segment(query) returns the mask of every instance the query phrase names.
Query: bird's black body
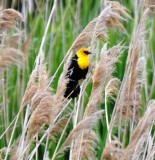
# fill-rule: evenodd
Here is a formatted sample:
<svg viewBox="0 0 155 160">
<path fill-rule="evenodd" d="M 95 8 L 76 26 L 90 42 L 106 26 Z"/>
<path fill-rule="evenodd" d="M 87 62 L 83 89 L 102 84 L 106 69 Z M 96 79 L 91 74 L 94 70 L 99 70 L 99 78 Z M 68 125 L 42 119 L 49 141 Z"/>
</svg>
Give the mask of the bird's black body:
<svg viewBox="0 0 155 160">
<path fill-rule="evenodd" d="M 80 88 L 79 83 L 78 81 L 81 79 L 85 79 L 88 71 L 88 67 L 85 69 L 83 69 L 79 68 L 79 66 L 77 60 L 78 58 L 76 54 L 74 57 L 72 57 L 71 63 L 68 69 L 68 71 L 66 75 L 66 78 L 70 79 L 69 80 L 67 84 L 65 94 L 64 92 L 64 97 L 67 98 L 73 98 L 77 97 L 80 92 Z"/>
</svg>

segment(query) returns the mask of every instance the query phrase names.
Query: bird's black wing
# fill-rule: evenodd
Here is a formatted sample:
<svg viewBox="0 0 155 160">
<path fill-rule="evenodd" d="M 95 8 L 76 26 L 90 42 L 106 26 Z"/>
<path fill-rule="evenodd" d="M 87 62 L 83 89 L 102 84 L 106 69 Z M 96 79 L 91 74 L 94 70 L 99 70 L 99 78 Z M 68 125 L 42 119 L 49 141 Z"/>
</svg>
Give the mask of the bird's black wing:
<svg viewBox="0 0 155 160">
<path fill-rule="evenodd" d="M 77 75 L 78 67 L 77 60 L 78 58 L 76 54 L 74 57 L 73 55 L 71 62 L 69 66 L 68 71 L 66 75 L 66 78 L 73 79 L 71 80 L 78 81 Z"/>
</svg>

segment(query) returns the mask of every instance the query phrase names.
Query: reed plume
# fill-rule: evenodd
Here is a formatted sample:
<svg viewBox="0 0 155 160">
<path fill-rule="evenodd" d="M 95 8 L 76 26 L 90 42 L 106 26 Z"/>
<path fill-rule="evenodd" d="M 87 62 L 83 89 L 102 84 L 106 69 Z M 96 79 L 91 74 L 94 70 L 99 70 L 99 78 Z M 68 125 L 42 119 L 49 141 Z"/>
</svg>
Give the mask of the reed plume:
<svg viewBox="0 0 155 160">
<path fill-rule="evenodd" d="M 15 64 L 19 66 L 22 64 L 23 59 L 24 55 L 23 55 L 22 51 L 19 50 L 18 45 L 19 43 L 14 39 L 15 44 L 14 42 L 10 45 L 11 38 L 14 36 L 10 37 L 8 34 L 7 29 L 10 29 L 10 31 L 14 29 L 16 29 L 16 25 L 18 20 L 22 20 L 22 14 L 17 11 L 13 9 L 0 9 L 0 31 L 1 35 L 0 52 L 0 71 L 2 71 L 10 66 L 10 65 Z M 19 29 L 17 29 L 16 33 L 14 35 L 18 33 L 19 31 Z"/>
<path fill-rule="evenodd" d="M 138 146 L 137 145 L 141 146 L 141 143 L 145 135 L 151 133 L 150 130 L 151 132 L 151 127 L 152 127 L 155 115 L 155 110 L 154 105 L 155 107 L 155 101 L 153 100 L 151 100 L 148 104 L 147 109 L 144 115 L 139 122 L 137 126 L 134 130 L 130 140 L 129 144 L 125 150 L 124 157 L 124 159 L 131 159 L 131 156 L 132 158 L 134 152 Z"/>
<path fill-rule="evenodd" d="M 58 90 L 55 95 L 52 93 L 51 89 L 48 85 L 48 77 L 44 63 L 44 56 L 41 57 L 40 58 L 40 63 L 38 66 L 38 86 L 36 91 L 32 99 L 32 103 L 31 103 L 33 111 L 32 115 L 31 115 L 29 127 L 29 131 L 28 131 L 31 136 L 44 131 L 44 125 L 46 124 L 50 125 L 50 124 L 55 126 L 55 131 L 57 126 L 58 129 L 60 125 L 61 124 L 65 124 L 64 120 L 63 123 L 53 124 L 54 121 L 61 109 L 63 104 L 62 100 L 63 94 L 63 84 L 65 84 L 61 82 L 59 88 L 60 86 L 60 90 L 58 87 Z M 54 130 L 53 133 L 54 135 Z"/>
<path fill-rule="evenodd" d="M 59 120 L 57 120 L 59 121 L 55 123 L 53 127 L 51 132 L 50 133 L 50 138 L 52 138 L 55 142 L 56 140 L 56 139 L 58 136 L 59 135 L 63 132 L 64 128 L 64 127 L 67 123 L 68 119 L 68 116 L 66 116 L 64 117 Z"/>
<path fill-rule="evenodd" d="M 135 33 L 134 34 L 133 39 L 131 42 L 128 55 L 127 64 L 127 71 L 129 71 L 129 73 L 126 72 L 126 74 L 124 78 L 125 82 L 123 83 L 124 87 L 122 87 L 122 94 L 127 96 L 121 96 L 120 99 L 120 108 L 119 110 L 123 116 L 127 118 L 131 118 L 136 115 L 135 119 L 139 120 L 139 116 L 138 113 L 141 106 L 141 96 L 140 98 L 141 92 L 141 88 L 144 81 L 144 73 L 143 73 L 145 68 L 144 67 L 143 62 L 145 65 L 145 60 L 144 58 L 140 58 L 141 56 L 141 50 L 140 48 L 142 47 L 145 34 L 145 22 L 147 19 L 149 12 L 147 8 L 143 13 L 139 24 Z M 141 40 L 139 40 L 138 36 L 142 37 L 141 38 Z M 126 77 L 129 76 L 129 79 Z M 141 74 L 141 76 L 138 75 Z M 136 113 L 135 114 L 135 115 L 132 114 Z"/>
<path fill-rule="evenodd" d="M 35 94 L 37 90 L 38 85 L 36 81 L 37 77 L 37 71 L 35 70 L 34 69 L 30 76 L 30 78 L 28 82 L 27 87 L 25 91 L 25 93 L 22 100 L 21 106 L 23 107 L 27 105 L 28 104 L 30 104 L 32 98 Z"/>
<path fill-rule="evenodd" d="M 99 109 L 97 107 L 100 102 L 102 95 L 104 89 L 108 82 L 112 77 L 112 74 L 115 68 L 115 63 L 117 62 L 118 58 L 118 52 L 120 52 L 120 47 L 118 46 L 114 46 L 114 47 L 108 50 L 109 51 L 102 50 L 101 53 L 100 59 L 98 63 L 95 68 L 93 76 L 93 85 L 90 98 L 85 111 L 85 117 L 89 116 L 90 115 L 96 111 Z"/>
<path fill-rule="evenodd" d="M 15 27 L 16 23 L 18 20 L 22 20 L 22 16 L 21 13 L 20 13 L 17 11 L 13 9 L 0 9 L 0 31 L 1 31 L 11 28 Z"/>
<path fill-rule="evenodd" d="M 38 78 L 37 87 L 33 96 L 31 97 L 32 103 L 31 102 L 33 112 L 30 119 L 29 130 L 30 131 L 28 131 L 30 135 L 34 135 L 39 132 L 41 132 L 42 128 L 44 124 L 49 124 L 50 122 L 50 118 L 53 105 L 53 98 L 52 94 L 47 86 L 48 76 L 46 70 L 46 68 L 44 64 L 44 53 L 42 53 L 42 55 L 40 58 L 40 62 L 37 69 L 38 70 L 37 75 L 38 73 Z"/>
<path fill-rule="evenodd" d="M 40 132 L 43 132 L 44 131 L 43 126 L 46 124 L 50 124 L 50 121 L 51 123 L 54 117 L 55 119 L 55 114 L 57 114 L 57 110 L 55 109 L 56 107 L 52 104 L 54 103 L 53 99 L 54 98 L 50 95 L 42 98 L 40 102 L 36 109 L 34 111 L 31 116 L 29 127 L 29 131 L 28 131 L 30 135 L 35 135 Z"/>
<path fill-rule="evenodd" d="M 73 160 L 82 159 L 93 159 L 95 160 L 96 158 L 96 150 L 98 149 L 98 145 L 99 141 L 97 136 L 95 132 L 93 130 L 89 130 L 87 131 L 83 131 L 82 136 L 82 138 L 79 137 L 75 142 L 74 146 L 73 147 L 73 153 L 72 158 Z"/>
<path fill-rule="evenodd" d="M 105 97 L 108 98 L 109 98 L 115 101 L 117 97 L 116 98 L 117 93 L 118 95 L 119 89 L 121 82 L 118 78 L 112 78 L 108 83 L 105 88 Z"/>
<path fill-rule="evenodd" d="M 81 136 L 82 132 L 85 131 L 87 132 L 88 130 L 88 132 L 93 128 L 96 123 L 98 119 L 100 119 L 103 113 L 102 109 L 101 111 L 99 111 L 86 118 L 83 120 L 72 130 L 63 144 L 60 150 L 60 152 L 61 152 L 68 148 L 71 144 L 73 142 L 80 136 Z"/>
<path fill-rule="evenodd" d="M 117 140 L 114 140 L 110 142 L 104 149 L 103 153 L 102 154 L 102 158 L 100 159 L 105 160 L 120 160 L 124 154 L 124 150 L 121 143 Z"/>
<path fill-rule="evenodd" d="M 107 36 L 108 28 L 114 28 L 118 27 L 119 28 L 123 28 L 123 26 L 121 22 L 123 20 L 125 20 L 130 17 L 127 12 L 125 7 L 123 6 L 118 2 L 113 1 L 109 1 L 106 6 L 103 10 L 98 17 L 94 18 L 85 28 L 76 39 L 73 43 L 69 51 L 73 51 L 77 50 L 82 47 L 89 47 L 92 41 L 92 39 L 95 44 L 94 40 L 99 38 L 106 39 L 107 39 Z"/>
<path fill-rule="evenodd" d="M 22 64 L 23 56 L 24 56 L 22 52 L 20 50 L 13 48 L 8 48 L 0 47 L 0 71 L 2 71 L 12 64 L 16 64 L 17 66 L 21 66 Z"/>
<path fill-rule="evenodd" d="M 140 113 L 141 105 L 142 101 L 141 103 L 142 98 L 141 97 L 141 93 L 142 87 L 145 81 L 144 77 L 145 61 L 144 57 L 140 57 L 137 62 L 137 66 L 134 69 L 133 75 L 132 76 L 132 80 L 128 82 L 125 90 L 124 91 L 126 95 L 124 101 L 121 105 L 122 105 L 122 110 L 119 111 L 122 112 L 122 116 L 125 118 L 132 118 L 137 121 L 139 120 L 140 116 L 139 111 Z M 126 105 L 126 102 L 128 102 L 128 105 Z"/>
</svg>

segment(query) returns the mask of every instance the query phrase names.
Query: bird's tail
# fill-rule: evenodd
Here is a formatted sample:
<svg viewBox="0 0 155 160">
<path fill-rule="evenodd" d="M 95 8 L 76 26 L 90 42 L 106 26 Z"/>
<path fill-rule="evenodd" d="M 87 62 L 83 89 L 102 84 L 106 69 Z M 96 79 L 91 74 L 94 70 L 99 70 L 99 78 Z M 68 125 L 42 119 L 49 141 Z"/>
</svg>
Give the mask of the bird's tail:
<svg viewBox="0 0 155 160">
<path fill-rule="evenodd" d="M 74 98 L 78 96 L 80 92 L 80 87 L 78 82 L 73 80 L 69 80 L 69 81 L 66 86 L 66 90 L 64 94 L 64 97 L 69 99 L 70 98 Z"/>
</svg>

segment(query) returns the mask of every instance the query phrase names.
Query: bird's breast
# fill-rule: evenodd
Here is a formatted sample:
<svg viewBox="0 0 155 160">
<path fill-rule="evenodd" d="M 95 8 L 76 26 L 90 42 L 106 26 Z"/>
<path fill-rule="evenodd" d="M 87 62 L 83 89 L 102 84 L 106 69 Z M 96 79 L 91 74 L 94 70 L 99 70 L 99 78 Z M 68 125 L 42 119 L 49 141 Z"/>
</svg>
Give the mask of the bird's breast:
<svg viewBox="0 0 155 160">
<path fill-rule="evenodd" d="M 89 64 L 89 58 L 87 57 L 80 57 L 79 59 L 78 57 L 77 63 L 78 61 L 78 65 L 80 69 L 84 69 L 88 68 Z"/>
</svg>

